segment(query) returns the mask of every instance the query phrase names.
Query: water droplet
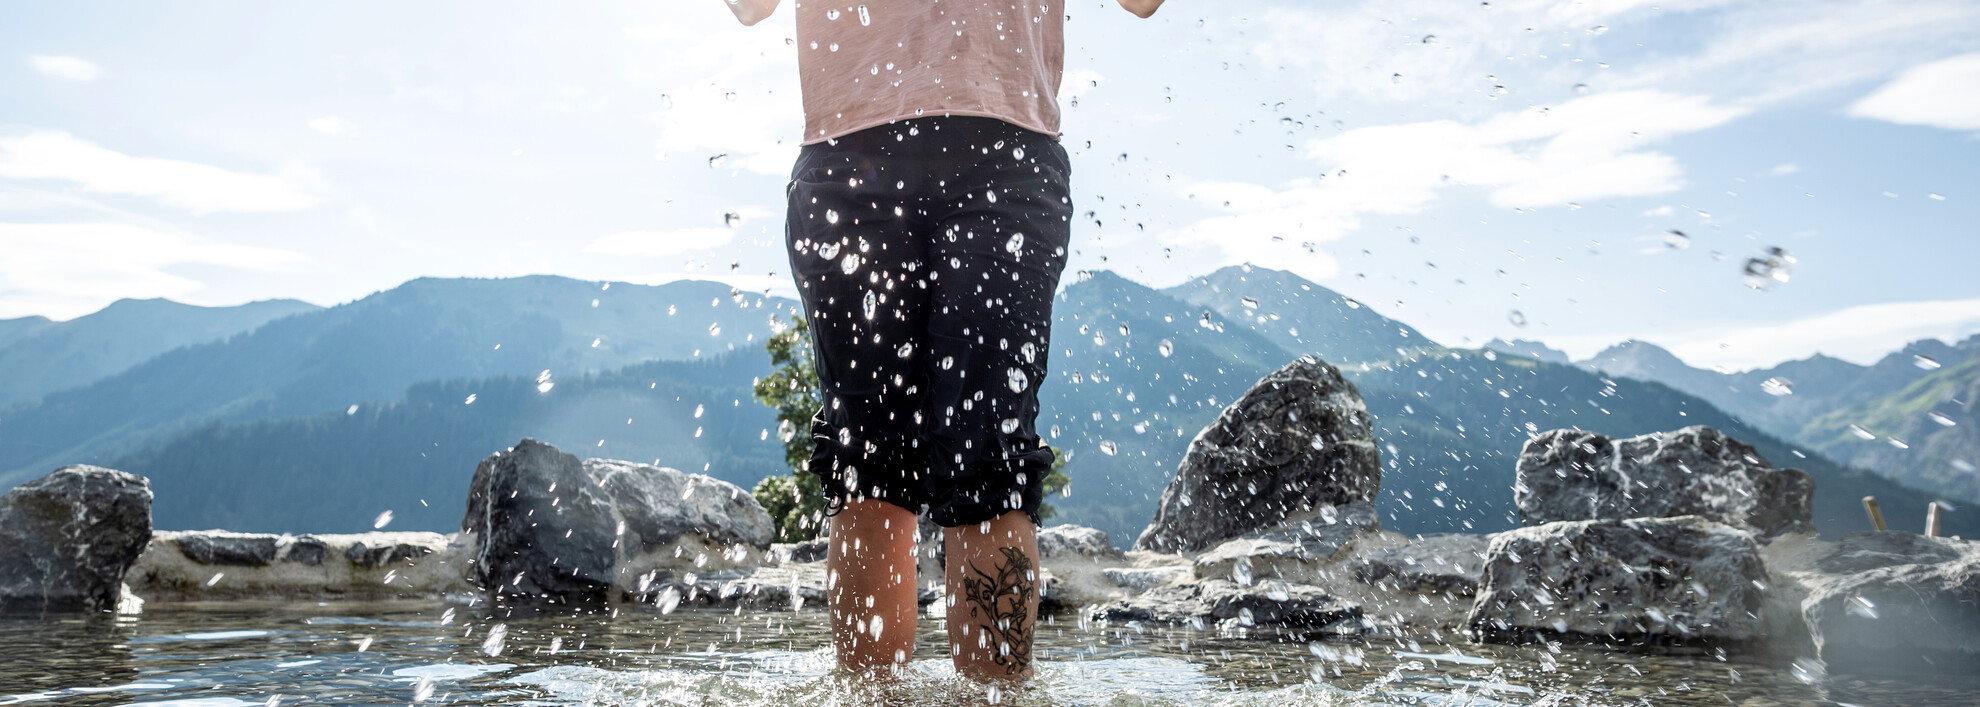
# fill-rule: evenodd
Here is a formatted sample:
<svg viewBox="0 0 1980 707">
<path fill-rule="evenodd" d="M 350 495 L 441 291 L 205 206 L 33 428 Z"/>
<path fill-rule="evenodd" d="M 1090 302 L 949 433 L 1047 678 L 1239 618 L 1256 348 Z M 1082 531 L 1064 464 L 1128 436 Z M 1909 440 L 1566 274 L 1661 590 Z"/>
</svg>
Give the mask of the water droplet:
<svg viewBox="0 0 1980 707">
<path fill-rule="evenodd" d="M 817 251 L 820 257 L 827 260 L 835 259 L 840 250 L 840 244 L 836 242 L 826 242 L 818 245 Z"/>
<path fill-rule="evenodd" d="M 550 371 L 546 369 L 539 374 L 536 379 L 538 393 L 548 393 L 554 386 L 554 382 Z M 355 411 L 355 407 L 353 407 L 353 412 Z"/>
<path fill-rule="evenodd" d="M 733 228 L 742 220 L 741 214 L 731 211 L 724 214 L 724 222 L 725 226 Z"/>
<path fill-rule="evenodd" d="M 864 317 L 869 320 L 874 319 L 877 313 L 878 300 L 876 294 L 871 290 L 867 290 L 863 297 L 862 306 Z M 856 267 L 857 255 L 848 255 L 845 261 L 849 264 L 845 267 L 846 274 L 851 274 Z"/>
<path fill-rule="evenodd" d="M 1780 397 L 1792 395 L 1793 383 L 1787 379 L 1778 377 L 1772 377 L 1762 382 L 1760 386 L 1762 391 L 1773 396 Z"/>
<path fill-rule="evenodd" d="M 1031 342 L 1024 342 L 1020 348 L 1020 353 L 1026 363 L 1032 363 L 1036 361 L 1037 347 Z"/>
<path fill-rule="evenodd" d="M 1025 372 L 1017 368 L 1013 367 L 1007 370 L 1007 383 L 1009 388 L 1014 392 L 1023 392 L 1029 385 L 1028 377 Z"/>
<path fill-rule="evenodd" d="M 1934 411 L 1927 414 L 1928 418 L 1940 425 L 1946 427 L 1952 427 L 1957 425 L 1957 422 L 1947 415 Z"/>
<path fill-rule="evenodd" d="M 464 404 L 469 405 L 473 404 L 477 399 L 477 394 L 471 394 L 465 398 Z"/>
<path fill-rule="evenodd" d="M 993 190 L 986 190 L 985 196 L 989 203 L 996 203 L 998 199 L 996 192 Z"/>
<path fill-rule="evenodd" d="M 693 414 L 693 418 L 701 418 L 705 411 L 705 405 L 698 404 Z"/>
<path fill-rule="evenodd" d="M 1022 233 L 1014 233 L 1007 241 L 1005 245 L 1005 250 L 1015 256 L 1021 252 L 1025 238 Z"/>
<path fill-rule="evenodd" d="M 498 656 L 503 652 L 508 631 L 506 624 L 498 623 L 489 629 L 480 646 L 481 651 L 486 655 L 493 657 Z"/>
<path fill-rule="evenodd" d="M 375 519 L 373 525 L 374 529 L 381 529 L 390 524 L 393 520 L 393 512 L 389 509 L 379 514 Z"/>
<path fill-rule="evenodd" d="M 1117 454 L 1118 448 L 1114 442 L 1110 441 L 1101 441 L 1099 444 L 1099 448 L 1105 455 L 1113 456 Z"/>
<path fill-rule="evenodd" d="M 1000 424 L 1000 428 L 1004 434 L 1012 434 L 1016 432 L 1019 426 L 1019 420 L 1016 418 L 1006 418 Z"/>
<path fill-rule="evenodd" d="M 944 356 L 939 363 L 940 368 L 944 370 L 951 370 L 954 364 L 954 358 L 951 356 Z"/>
<path fill-rule="evenodd" d="M 871 26 L 871 19 L 866 5 L 862 4 L 857 7 L 857 13 L 861 26 Z M 876 639 L 878 636 L 878 632 L 876 629 L 875 633 Z"/>
<path fill-rule="evenodd" d="M 726 152 L 709 157 L 707 161 L 709 168 L 716 168 L 725 163 L 727 156 Z"/>
<path fill-rule="evenodd" d="M 1246 296 L 1241 298 L 1242 305 L 1247 309 L 1257 309 L 1259 305 L 1258 301 L 1254 298 Z"/>
<path fill-rule="evenodd" d="M 826 212 L 826 219 L 829 224 L 837 224 L 840 219 L 838 212 L 829 208 Z"/>
<path fill-rule="evenodd" d="M 1590 87 L 1586 84 L 1576 84 L 1571 88 L 1576 95 L 1587 95 L 1590 91 Z"/>
<path fill-rule="evenodd" d="M 1865 440 L 1874 440 L 1876 435 L 1860 425 L 1851 424 L 1849 428 L 1852 433 L 1859 438 Z"/>
<path fill-rule="evenodd" d="M 1668 249 L 1676 251 L 1684 250 L 1689 248 L 1691 244 L 1691 239 L 1684 231 L 1672 229 L 1664 237 L 1664 243 Z"/>
<path fill-rule="evenodd" d="M 658 607 L 663 615 L 670 614 L 678 607 L 682 599 L 682 593 L 674 587 L 670 585 L 663 590 L 657 600 Z"/>
<path fill-rule="evenodd" d="M 1123 336 L 1128 336 L 1130 332 L 1129 326 L 1125 323 L 1121 323 L 1118 327 L 1119 333 Z"/>
<path fill-rule="evenodd" d="M 840 17 L 840 11 L 836 9 L 829 9 L 826 14 L 828 20 L 835 21 Z"/>
<path fill-rule="evenodd" d="M 1159 355 L 1166 358 L 1172 356 L 1174 347 L 1172 342 L 1168 339 L 1163 339 L 1158 344 L 1157 348 Z"/>
<path fill-rule="evenodd" d="M 1019 160 L 1023 160 L 1025 156 L 1025 152 L 1022 147 L 1018 147 L 1013 150 L 1013 158 Z"/>
<path fill-rule="evenodd" d="M 904 359 L 908 358 L 911 356 L 913 349 L 912 343 L 904 343 L 897 349 L 897 357 Z"/>
<path fill-rule="evenodd" d="M 778 435 L 781 441 L 785 443 L 791 442 L 795 437 L 797 433 L 796 425 L 789 419 L 780 421 L 778 428 Z"/>
<path fill-rule="evenodd" d="M 1525 327 L 1527 324 L 1527 316 L 1521 311 L 1516 309 L 1509 311 L 1507 317 L 1509 322 L 1516 327 Z"/>
<path fill-rule="evenodd" d="M 1743 269 L 1743 281 L 1750 288 L 1756 290 L 1765 290 L 1790 280 L 1792 266 L 1798 261 L 1784 249 L 1779 247 L 1770 247 L 1763 254 L 1748 258 Z"/>
<path fill-rule="evenodd" d="M 709 332 L 711 336 L 719 336 L 721 330 L 719 323 L 712 323 L 709 328 Z"/>
<path fill-rule="evenodd" d="M 1924 370 L 1935 370 L 1941 368 L 1942 364 L 1932 357 L 1923 355 L 1914 355 L 1914 365 L 1918 368 Z"/>
<path fill-rule="evenodd" d="M 857 271 L 861 264 L 861 259 L 859 255 L 855 253 L 849 253 L 841 262 L 841 269 L 844 274 L 850 275 Z"/>
</svg>

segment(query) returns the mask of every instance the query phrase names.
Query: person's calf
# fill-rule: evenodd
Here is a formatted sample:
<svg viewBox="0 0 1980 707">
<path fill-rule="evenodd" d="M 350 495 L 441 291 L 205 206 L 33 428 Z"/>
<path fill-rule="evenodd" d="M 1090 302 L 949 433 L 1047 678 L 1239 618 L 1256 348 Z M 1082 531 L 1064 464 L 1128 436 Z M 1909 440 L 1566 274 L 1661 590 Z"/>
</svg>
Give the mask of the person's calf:
<svg viewBox="0 0 1980 707">
<path fill-rule="evenodd" d="M 1026 680 L 1032 676 L 1032 654 L 1040 588 L 1036 524 L 1022 511 L 1013 511 L 981 524 L 946 529 L 945 538 L 948 631 L 952 656 L 958 674 L 977 680 Z"/>
<path fill-rule="evenodd" d="M 916 528 L 916 514 L 900 507 L 878 500 L 853 500 L 833 518 L 827 560 L 828 582 L 827 598 L 832 641 L 840 667 L 862 673 L 904 666 L 912 656 L 917 609 L 917 585 L 914 535 Z"/>
</svg>

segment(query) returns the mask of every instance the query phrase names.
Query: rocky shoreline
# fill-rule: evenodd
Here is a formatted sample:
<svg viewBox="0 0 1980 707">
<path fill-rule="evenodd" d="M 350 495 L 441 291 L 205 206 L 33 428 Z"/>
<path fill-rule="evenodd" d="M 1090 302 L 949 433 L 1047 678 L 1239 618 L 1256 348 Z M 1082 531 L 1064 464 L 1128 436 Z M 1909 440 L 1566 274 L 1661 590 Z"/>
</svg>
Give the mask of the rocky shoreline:
<svg viewBox="0 0 1980 707">
<path fill-rule="evenodd" d="M 1194 439 L 1153 520 L 1130 551 L 1118 550 L 1100 530 L 1062 525 L 1040 531 L 1045 609 L 1124 629 L 1167 626 L 1277 639 L 1375 633 L 1495 642 L 1586 642 L 1633 649 L 1700 648 L 1826 661 L 1828 670 L 1935 671 L 1980 666 L 1980 543 L 1891 531 L 1817 540 L 1810 511 L 1814 483 L 1798 469 L 1777 469 L 1741 442 L 1704 426 L 1620 440 L 1574 429 L 1535 433 L 1521 452 L 1513 494 L 1525 527 L 1497 534 L 1407 537 L 1382 529 L 1373 507 L 1382 469 L 1366 406 L 1351 383 L 1325 362 L 1305 356 L 1262 380 Z M 151 530 L 149 482 L 128 473 L 86 466 L 66 467 L 0 496 L 0 608 L 16 613 L 140 611 L 144 602 L 425 598 L 472 604 L 592 607 L 636 603 L 802 611 L 824 606 L 826 540 L 773 545 L 771 518 L 743 488 L 703 475 L 615 460 L 583 459 L 528 438 L 476 468 L 460 532 L 291 535 Z M 924 527 L 919 552 L 923 578 L 940 578 L 938 532 Z M 922 603 L 941 600 L 940 581 L 924 581 Z"/>
</svg>

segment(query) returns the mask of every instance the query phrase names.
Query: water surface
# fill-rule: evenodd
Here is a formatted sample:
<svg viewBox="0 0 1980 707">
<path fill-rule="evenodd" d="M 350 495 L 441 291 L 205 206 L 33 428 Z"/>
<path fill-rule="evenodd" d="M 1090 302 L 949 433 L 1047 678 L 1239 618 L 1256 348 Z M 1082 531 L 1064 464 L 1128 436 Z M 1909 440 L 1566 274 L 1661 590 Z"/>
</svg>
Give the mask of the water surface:
<svg viewBox="0 0 1980 707">
<path fill-rule="evenodd" d="M 834 677 L 821 612 L 741 612 L 685 607 L 666 616 L 650 607 L 624 607 L 615 612 L 500 616 L 440 602 L 230 603 L 149 605 L 142 615 L 78 619 L 0 619 L 0 704 L 165 705 L 196 707 L 327 704 L 666 705 L 1014 704 L 1027 705 L 1571 705 L 1972 704 L 1980 679 L 1970 676 L 1886 678 L 1827 677 L 1803 667 L 1706 651 L 1695 655 L 1650 655 L 1574 646 L 1489 646 L 1377 637 L 1279 640 L 1220 636 L 1214 631 L 1087 625 L 1064 615 L 1041 627 L 1039 680 L 1027 691 L 998 691 L 957 680 L 948 669 L 940 623 L 922 620 L 915 663 L 904 680 L 886 686 Z"/>
</svg>

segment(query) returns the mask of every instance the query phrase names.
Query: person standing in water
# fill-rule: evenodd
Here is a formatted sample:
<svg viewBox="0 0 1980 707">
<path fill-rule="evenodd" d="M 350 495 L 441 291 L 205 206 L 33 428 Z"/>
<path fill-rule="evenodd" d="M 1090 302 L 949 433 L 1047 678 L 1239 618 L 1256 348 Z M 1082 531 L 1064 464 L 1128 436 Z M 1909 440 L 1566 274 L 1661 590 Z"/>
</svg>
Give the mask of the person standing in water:
<svg viewBox="0 0 1980 707">
<path fill-rule="evenodd" d="M 912 656 L 917 615 L 916 528 L 920 511 L 944 529 L 949 646 L 958 674 L 981 680 L 1028 680 L 1038 602 L 1038 512 L 1055 454 L 1036 434 L 1037 388 L 1046 380 L 1051 302 L 1068 255 L 1071 215 L 1068 155 L 1059 143 L 1064 7 L 1047 0 L 796 0 L 794 8 L 806 131 L 788 190 L 787 241 L 795 281 L 810 324 L 823 405 L 811 424 L 816 451 L 804 470 L 822 478 L 830 521 L 828 604 L 835 655 L 843 668 L 866 671 L 903 666 Z M 780 0 L 724 0 L 742 23 L 752 25 L 773 13 Z M 1163 0 L 1117 0 L 1124 9 L 1146 19 Z"/>
</svg>

